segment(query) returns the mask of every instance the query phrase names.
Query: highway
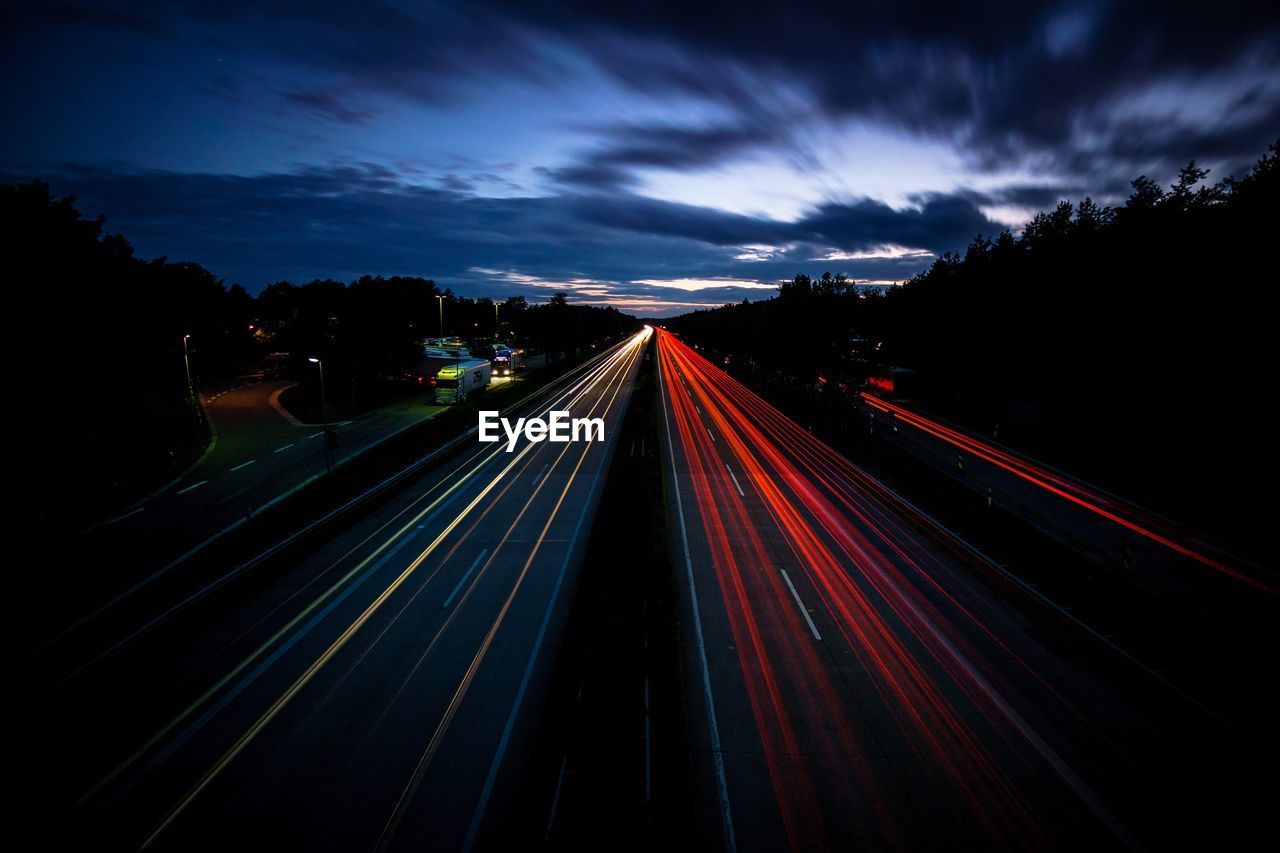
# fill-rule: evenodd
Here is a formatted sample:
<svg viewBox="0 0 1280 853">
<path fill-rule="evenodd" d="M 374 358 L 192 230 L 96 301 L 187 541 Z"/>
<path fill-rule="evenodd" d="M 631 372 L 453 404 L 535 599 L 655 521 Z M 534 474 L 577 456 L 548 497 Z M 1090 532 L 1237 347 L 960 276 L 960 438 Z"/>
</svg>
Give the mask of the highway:
<svg viewBox="0 0 1280 853">
<path fill-rule="evenodd" d="M 427 474 L 277 576 L 263 581 L 233 605 L 186 615 L 25 708 L 24 725 L 42 747 L 29 773 L 43 833 L 53 841 L 152 850 L 297 849 L 467 849 L 497 845 L 528 752 L 615 437 L 649 333 L 647 329 L 570 371 L 539 399 L 536 411 L 568 410 L 572 416 L 604 418 L 603 442 L 491 444 L 468 443 L 466 451 Z"/>
<path fill-rule="evenodd" d="M 1243 745 L 1177 695 L 1138 689 L 1138 679 L 1101 668 L 1022 613 L 1018 597 L 979 580 L 991 569 L 983 555 L 794 423 L 672 335 L 659 330 L 658 347 L 670 480 L 668 507 L 686 622 L 685 678 L 707 846 L 726 850 L 917 849 L 1130 849 L 1229 836 L 1260 813 L 1222 790 L 1244 785 L 1230 769 Z"/>
<path fill-rule="evenodd" d="M 277 402 L 278 394 L 291 384 L 280 381 L 250 381 L 203 396 L 201 402 L 217 436 L 211 446 L 191 468 L 133 507 L 49 548 L 45 558 L 58 567 L 54 590 L 33 589 L 37 600 L 56 592 L 57 611 L 46 618 L 48 637 L 95 615 L 100 607 L 175 569 L 209 543 L 326 472 L 327 462 L 321 425 L 298 422 Z M 338 443 L 329 460 L 336 466 L 347 462 L 399 432 L 430 420 L 449 407 L 431 404 L 423 393 L 419 393 L 331 425 Z M 520 380 L 496 379 L 495 388 L 505 389 L 494 401 L 495 407 L 505 406 L 519 394 Z M 111 571 L 101 571 L 98 561 L 105 558 L 111 561 Z M 66 582 L 73 583 L 74 595 L 67 594 Z"/>
<path fill-rule="evenodd" d="M 1196 569 L 1276 598 L 1280 596 L 1276 573 L 1231 553 L 1197 533 L 1140 506 L 982 437 L 955 427 L 890 400 L 861 391 L 859 398 L 882 435 L 978 489 L 986 488 L 989 495 L 1070 546 L 1091 553 L 1102 561 L 1123 564 L 1123 569 L 1166 575 L 1170 557 L 1196 565 Z M 1208 588 L 1203 582 L 1197 592 L 1203 596 Z"/>
</svg>

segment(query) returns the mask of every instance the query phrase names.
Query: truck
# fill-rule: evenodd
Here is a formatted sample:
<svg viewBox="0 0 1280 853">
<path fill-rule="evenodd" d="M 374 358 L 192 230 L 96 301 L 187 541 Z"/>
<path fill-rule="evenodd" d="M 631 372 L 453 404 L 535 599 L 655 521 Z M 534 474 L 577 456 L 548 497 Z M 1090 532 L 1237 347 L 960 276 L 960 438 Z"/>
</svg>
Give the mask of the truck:
<svg viewBox="0 0 1280 853">
<path fill-rule="evenodd" d="M 437 403 L 443 404 L 464 402 L 468 395 L 484 391 L 489 386 L 491 375 L 491 367 L 488 361 L 482 359 L 466 358 L 441 368 L 436 375 L 435 394 Z"/>
<path fill-rule="evenodd" d="M 499 347 L 494 353 L 492 360 L 492 373 L 497 376 L 511 376 L 524 367 L 524 360 L 519 350 L 506 347 Z"/>
<path fill-rule="evenodd" d="M 476 358 L 464 347 L 451 347 L 429 346 L 424 348 L 424 358 L 417 369 L 418 374 L 428 378 L 428 383 L 434 390 L 436 404 L 462 403 L 471 394 L 482 392 L 490 384 L 491 370 L 490 362 L 486 359 Z"/>
</svg>

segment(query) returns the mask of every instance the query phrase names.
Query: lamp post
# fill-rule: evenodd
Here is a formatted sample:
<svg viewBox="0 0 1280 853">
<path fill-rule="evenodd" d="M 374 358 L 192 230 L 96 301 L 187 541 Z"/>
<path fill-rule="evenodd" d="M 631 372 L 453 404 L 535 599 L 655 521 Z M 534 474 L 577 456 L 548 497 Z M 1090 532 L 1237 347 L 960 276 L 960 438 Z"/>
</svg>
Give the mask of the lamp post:
<svg viewBox="0 0 1280 853">
<path fill-rule="evenodd" d="M 189 354 L 189 344 L 190 334 L 184 334 L 183 339 L 183 357 L 189 397 L 192 410 L 193 421 L 198 425 L 200 420 L 198 407 L 194 390 L 194 385 L 191 372 Z"/>
<path fill-rule="evenodd" d="M 439 302 L 439 311 L 440 333 L 441 341 L 443 342 L 444 335 L 443 314 L 443 295 L 437 295 L 436 297 Z"/>
<path fill-rule="evenodd" d="M 327 404 L 327 396 L 323 363 L 319 357 L 308 357 L 308 362 L 318 365 L 322 400 L 322 420 L 325 449 L 326 470 L 332 470 L 331 445 L 332 439 L 328 425 Z"/>
</svg>

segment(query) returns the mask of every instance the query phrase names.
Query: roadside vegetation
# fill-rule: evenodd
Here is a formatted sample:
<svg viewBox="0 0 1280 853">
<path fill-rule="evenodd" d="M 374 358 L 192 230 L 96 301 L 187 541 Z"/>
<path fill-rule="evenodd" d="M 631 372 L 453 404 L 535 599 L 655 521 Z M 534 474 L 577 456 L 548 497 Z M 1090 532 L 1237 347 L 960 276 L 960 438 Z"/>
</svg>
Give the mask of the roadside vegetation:
<svg viewBox="0 0 1280 853">
<path fill-rule="evenodd" d="M 242 375 L 295 379 L 301 402 L 318 396 L 318 374 L 309 356 L 322 357 L 335 412 L 365 411 L 412 390 L 405 375 L 421 358 L 421 341 L 443 333 L 474 343 L 501 341 L 546 353 L 549 364 L 562 365 L 639 327 L 638 321 L 614 309 L 572 304 L 564 293 L 534 305 L 519 296 L 500 302 L 462 297 L 426 278 L 365 276 L 348 283 L 332 280 L 272 283 L 256 297 L 196 263 L 138 259 L 125 237 L 107 232 L 104 218 L 85 219 L 71 197 L 55 198 L 46 183 L 0 185 L 0 232 L 24 300 L 13 316 L 18 329 L 17 372 L 24 450 L 36 469 L 21 485 L 28 496 L 21 519 L 38 532 L 56 534 L 47 524 L 74 528 L 111 515 L 178 475 L 201 455 L 212 435 L 198 401 L 201 391 L 223 387 Z"/>
<path fill-rule="evenodd" d="M 687 314 L 666 324 L 808 422 L 836 433 L 856 429 L 852 396 L 870 380 L 897 378 L 894 392 L 901 398 L 1178 517 L 1192 518 L 1233 540 L 1265 529 L 1262 505 L 1239 488 L 1241 471 L 1273 471 L 1275 454 L 1258 453 L 1271 444 L 1268 373 L 1273 320 L 1274 216 L 1280 202 L 1280 155 L 1275 144 L 1247 176 L 1213 183 L 1192 161 L 1168 190 L 1141 176 L 1124 204 L 1114 208 L 1065 201 L 1033 218 L 1022 234 L 978 235 L 962 253 L 947 253 L 903 286 L 876 293 L 840 276 L 795 277 L 771 299 Z"/>
</svg>

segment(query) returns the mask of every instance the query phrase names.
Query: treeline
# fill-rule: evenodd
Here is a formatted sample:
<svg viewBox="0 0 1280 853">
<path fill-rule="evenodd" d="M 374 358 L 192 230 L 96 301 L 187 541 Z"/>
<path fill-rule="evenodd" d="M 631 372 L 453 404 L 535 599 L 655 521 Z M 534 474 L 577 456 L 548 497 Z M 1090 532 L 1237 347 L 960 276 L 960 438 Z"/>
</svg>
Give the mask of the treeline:
<svg viewBox="0 0 1280 853">
<path fill-rule="evenodd" d="M 1111 209 L 1086 198 L 1036 215 L 1021 234 L 978 235 L 962 253 L 947 253 L 905 285 L 878 296 L 841 277 L 797 277 L 770 300 L 695 313 L 672 320 L 668 327 L 737 363 L 737 367 L 782 394 L 812 389 L 820 372 L 854 385 L 891 365 L 914 369 L 912 395 L 921 406 L 1017 444 L 1156 503 L 1192 504 L 1218 514 L 1229 504 L 1244 523 L 1258 510 L 1237 499 L 1241 473 L 1274 468 L 1269 419 L 1271 344 L 1274 335 L 1275 213 L 1280 205 L 1280 158 L 1275 144 L 1245 177 L 1208 183 L 1207 172 L 1191 162 L 1168 190 L 1141 176 L 1124 204 Z M 842 405 L 838 395 L 811 395 L 817 412 Z"/>
<path fill-rule="evenodd" d="M 523 295 L 500 300 L 462 297 L 428 279 L 402 276 L 364 276 L 350 283 L 321 279 L 302 285 L 280 282 L 267 286 L 257 298 L 250 323 L 261 350 L 289 354 L 290 370 L 305 372 L 306 357 L 323 356 L 338 374 L 357 381 L 393 379 L 420 361 L 422 340 L 442 336 L 458 337 L 474 345 L 496 341 L 546 352 L 551 361 L 562 360 L 591 345 L 613 340 L 639 329 L 639 321 L 612 308 L 571 304 L 566 294 L 556 293 L 544 303 L 530 304 Z"/>
<path fill-rule="evenodd" d="M 0 186 L 0 234 L 4 235 L 3 257 L 12 272 L 11 293 L 21 296 L 21 308 L 11 315 L 17 335 L 9 368 L 18 381 L 13 410 L 20 451 L 26 460 L 23 510 L 37 520 L 92 516 L 165 481 L 200 455 L 209 431 L 189 395 L 183 340 L 200 351 L 199 368 L 208 375 L 225 375 L 250 356 L 253 341 L 246 325 L 255 301 L 242 287 L 229 287 L 200 265 L 137 258 L 125 238 L 105 233 L 103 219 L 84 219 L 71 198 L 55 199 L 45 183 Z"/>
<path fill-rule="evenodd" d="M 189 393 L 262 368 L 267 353 L 289 353 L 271 363 L 285 374 L 313 381 L 306 357 L 323 356 L 332 385 L 358 395 L 360 387 L 397 379 L 420 359 L 422 339 L 439 335 L 442 307 L 445 334 L 475 341 L 495 339 L 546 351 L 553 361 L 637 329 L 638 321 L 615 310 L 571 304 L 563 293 L 535 306 L 516 296 L 495 306 L 493 300 L 464 298 L 426 278 L 366 276 L 349 283 L 321 279 L 307 284 L 275 283 L 255 298 L 237 283 L 229 285 L 199 264 L 139 259 L 125 238 L 105 232 L 103 218 L 85 219 L 70 198 L 55 198 L 46 183 L 0 186 L 0 225 L 13 296 L 21 295 L 21 307 L 10 315 L 18 334 L 10 369 L 18 376 L 17 410 L 25 455 L 40 467 L 28 485 L 31 511 L 37 517 L 91 516 L 140 495 L 182 470 L 202 452 L 210 431 Z"/>
</svg>

